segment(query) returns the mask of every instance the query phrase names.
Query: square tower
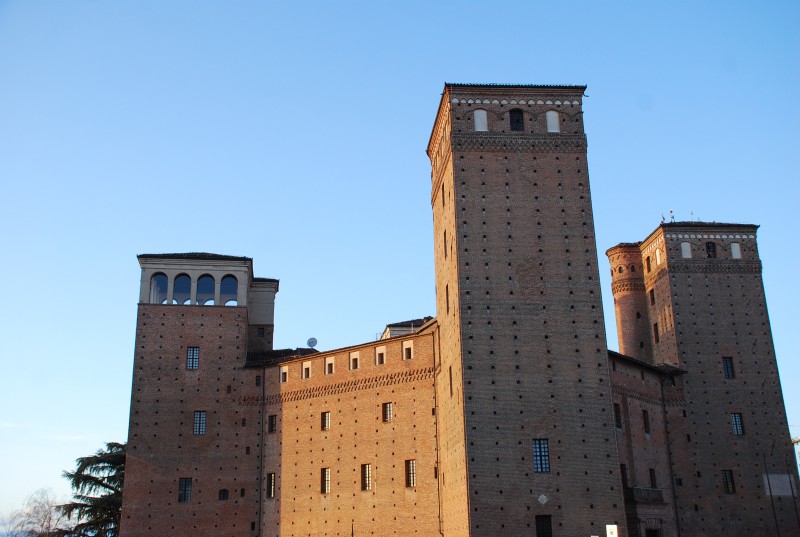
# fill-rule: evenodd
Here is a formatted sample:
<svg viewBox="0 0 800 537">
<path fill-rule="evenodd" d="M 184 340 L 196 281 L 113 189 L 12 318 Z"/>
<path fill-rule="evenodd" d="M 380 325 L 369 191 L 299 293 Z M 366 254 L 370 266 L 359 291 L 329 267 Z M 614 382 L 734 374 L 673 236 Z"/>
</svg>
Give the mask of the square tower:
<svg viewBox="0 0 800 537">
<path fill-rule="evenodd" d="M 682 401 L 665 408 L 673 464 L 672 471 L 679 528 L 694 535 L 794 535 L 800 527 L 797 468 L 791 447 L 761 274 L 762 268 L 756 241 L 757 225 L 699 222 L 663 223 L 641 243 L 621 244 L 607 251 L 614 280 L 613 287 L 621 349 L 655 365 L 667 364 L 679 367 L 685 374 L 666 392 L 680 393 Z"/>
<path fill-rule="evenodd" d="M 605 533 L 605 525 L 621 525 L 625 518 L 619 478 L 593 222 L 582 111 L 583 86 L 472 85 L 446 83 L 428 148 L 431 166 L 438 323 L 441 337 L 437 377 L 442 524 L 444 535 L 588 535 Z"/>
</svg>

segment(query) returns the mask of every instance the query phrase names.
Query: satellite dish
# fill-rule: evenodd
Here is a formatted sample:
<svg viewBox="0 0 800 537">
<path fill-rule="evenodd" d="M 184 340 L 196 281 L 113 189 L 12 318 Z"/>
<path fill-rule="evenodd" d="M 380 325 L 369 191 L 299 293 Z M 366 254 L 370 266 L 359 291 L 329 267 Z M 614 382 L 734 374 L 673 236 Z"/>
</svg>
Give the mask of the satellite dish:
<svg viewBox="0 0 800 537">
<path fill-rule="evenodd" d="M 307 340 L 307 343 L 308 347 L 313 348 L 318 344 L 317 339 L 312 337 Z"/>
</svg>

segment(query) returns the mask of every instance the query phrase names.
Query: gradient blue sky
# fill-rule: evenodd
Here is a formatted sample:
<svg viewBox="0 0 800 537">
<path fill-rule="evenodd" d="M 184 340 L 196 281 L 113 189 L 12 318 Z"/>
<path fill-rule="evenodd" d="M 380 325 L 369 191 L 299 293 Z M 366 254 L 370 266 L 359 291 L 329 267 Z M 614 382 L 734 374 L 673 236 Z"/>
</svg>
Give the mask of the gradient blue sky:
<svg viewBox="0 0 800 537">
<path fill-rule="evenodd" d="M 619 242 L 643 239 L 672 208 L 678 218 L 761 224 L 759 239 L 767 296 L 790 424 L 800 436 L 800 367 L 796 342 L 798 240 L 793 219 L 800 197 L 797 157 L 800 111 L 793 96 L 800 78 L 800 5 L 796 2 L 341 2 L 0 0 L 0 180 L 3 296 L 0 345 L 0 515 L 17 507 L 38 487 L 49 487 L 65 498 L 69 489 L 59 473 L 106 442 L 126 440 L 139 276 L 136 253 L 204 251 L 253 257 L 257 275 L 282 280 L 276 306 L 275 344 L 280 347 L 302 346 L 313 335 L 323 350 L 373 339 L 386 323 L 434 314 L 429 162 L 424 153 L 444 81 L 589 85 L 584 110 L 609 347 L 617 347 L 605 249 Z"/>
</svg>

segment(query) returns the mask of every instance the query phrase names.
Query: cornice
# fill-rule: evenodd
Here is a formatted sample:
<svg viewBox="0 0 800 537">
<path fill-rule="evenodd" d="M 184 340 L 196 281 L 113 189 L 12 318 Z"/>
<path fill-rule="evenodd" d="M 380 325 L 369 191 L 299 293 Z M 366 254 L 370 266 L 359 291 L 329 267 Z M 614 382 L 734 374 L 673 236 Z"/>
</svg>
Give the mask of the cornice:
<svg viewBox="0 0 800 537">
<path fill-rule="evenodd" d="M 645 291 L 645 284 L 641 279 L 637 280 L 634 280 L 629 280 L 612 282 L 612 294 L 616 295 L 618 293 L 622 292 L 641 291 Z"/>
<path fill-rule="evenodd" d="M 695 261 L 688 260 L 681 262 L 672 262 L 669 266 L 669 271 L 677 273 L 727 273 L 750 274 L 759 274 L 762 270 L 762 265 L 760 261 L 730 261 L 726 260 L 718 261 L 709 260 Z"/>
</svg>

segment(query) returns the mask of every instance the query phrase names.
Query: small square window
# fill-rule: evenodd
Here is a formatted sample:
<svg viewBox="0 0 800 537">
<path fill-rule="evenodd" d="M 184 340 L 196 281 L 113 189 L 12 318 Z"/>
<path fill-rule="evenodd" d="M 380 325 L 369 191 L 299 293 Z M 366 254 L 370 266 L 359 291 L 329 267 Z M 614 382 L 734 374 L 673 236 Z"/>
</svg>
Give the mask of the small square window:
<svg viewBox="0 0 800 537">
<path fill-rule="evenodd" d="M 549 444 L 548 439 L 533 439 L 532 443 L 534 467 L 534 473 L 550 473 Z"/>
<path fill-rule="evenodd" d="M 382 418 L 383 422 L 391 422 L 393 418 L 393 407 L 391 402 L 386 402 L 382 404 Z"/>
<path fill-rule="evenodd" d="M 349 357 L 350 365 L 350 369 L 353 370 L 357 370 L 359 367 L 359 354 L 357 353 L 351 353 Z"/>
<path fill-rule="evenodd" d="M 413 341 L 406 341 L 402 343 L 403 353 L 403 360 L 409 360 L 413 359 Z"/>
<path fill-rule="evenodd" d="M 321 413 L 321 429 L 324 430 L 329 430 L 331 427 L 331 416 L 329 411 L 325 411 Z"/>
<path fill-rule="evenodd" d="M 257 336 L 260 337 L 264 337 L 265 335 L 265 330 L 263 327 L 259 327 L 257 330 Z"/>
<path fill-rule="evenodd" d="M 193 434 L 195 435 L 204 435 L 206 432 L 206 411 L 194 411 Z"/>
<path fill-rule="evenodd" d="M 731 416 L 732 433 L 735 435 L 744 435 L 744 429 L 742 415 L 741 413 L 732 413 Z"/>
<path fill-rule="evenodd" d="M 325 360 L 325 375 L 329 375 L 333 374 L 335 370 L 335 366 L 334 357 L 326 357 Z"/>
<path fill-rule="evenodd" d="M 375 352 L 375 365 L 384 365 L 386 358 L 386 350 L 385 346 L 379 346 L 381 347 L 376 347 Z"/>
<path fill-rule="evenodd" d="M 199 347 L 188 347 L 187 352 L 187 359 L 186 368 L 189 370 L 195 370 L 199 368 Z"/>
<path fill-rule="evenodd" d="M 221 501 L 225 501 L 229 499 L 229 493 L 228 489 L 220 489 L 218 492 L 218 499 Z"/>
<path fill-rule="evenodd" d="M 310 361 L 308 362 L 303 362 L 301 370 L 301 378 L 306 379 L 310 378 L 311 374 L 311 363 Z"/>
<path fill-rule="evenodd" d="M 361 464 L 361 491 L 368 491 L 372 489 L 372 479 L 371 464 Z"/>
<path fill-rule="evenodd" d="M 268 433 L 271 434 L 276 432 L 277 430 L 277 415 L 269 415 L 268 420 Z"/>
<path fill-rule="evenodd" d="M 321 494 L 329 494 L 331 490 L 331 473 L 330 468 L 321 468 Z"/>
<path fill-rule="evenodd" d="M 405 469 L 406 487 L 416 487 L 416 462 L 413 458 L 412 460 L 405 460 Z"/>
<path fill-rule="evenodd" d="M 192 478 L 179 478 L 178 502 L 182 503 L 186 503 L 191 501 L 192 486 Z"/>
</svg>

